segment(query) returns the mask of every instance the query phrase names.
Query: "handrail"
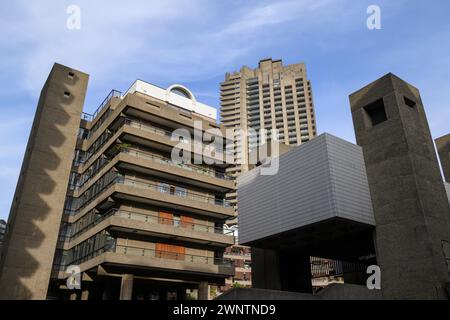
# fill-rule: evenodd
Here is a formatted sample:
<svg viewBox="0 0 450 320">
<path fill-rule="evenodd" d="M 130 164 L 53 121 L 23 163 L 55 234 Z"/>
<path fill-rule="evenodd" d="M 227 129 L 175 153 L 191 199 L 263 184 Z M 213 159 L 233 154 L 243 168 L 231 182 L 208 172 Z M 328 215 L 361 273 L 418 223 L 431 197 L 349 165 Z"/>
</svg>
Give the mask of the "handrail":
<svg viewBox="0 0 450 320">
<path fill-rule="evenodd" d="M 211 264 L 215 265 L 234 266 L 233 261 L 230 259 L 219 258 L 213 257 L 174 252 L 159 250 L 142 248 L 131 246 L 120 245 L 116 245 L 114 252 L 120 254 L 140 255 L 143 256 L 159 258 L 171 260 L 181 260 L 186 262 Z"/>
<path fill-rule="evenodd" d="M 152 222 L 147 218 L 154 218 L 156 223 L 161 224 L 168 225 L 172 225 L 176 228 L 184 228 L 189 229 L 189 225 L 193 231 L 203 232 L 220 234 L 227 235 L 234 234 L 234 232 L 229 230 L 224 230 L 224 228 L 214 227 L 205 224 L 197 223 L 188 223 L 181 221 L 179 225 L 176 225 L 176 220 L 169 218 L 163 218 L 156 215 L 145 214 L 127 210 L 113 208 L 103 215 L 102 215 L 70 236 L 70 241 L 75 239 L 86 231 L 90 229 L 94 226 L 107 219 L 108 217 L 115 216 L 126 219 L 135 220 L 139 220 L 132 217 L 140 216 L 145 218 L 145 222 Z M 202 227 L 206 230 L 199 229 L 195 229 L 195 226 Z M 124 213 L 128 215 L 128 218 L 120 214 Z M 170 221 L 170 224 L 166 223 Z"/>
<path fill-rule="evenodd" d="M 214 205 L 225 207 L 230 207 L 233 205 L 231 203 L 225 200 L 218 199 L 211 197 L 197 194 L 179 189 L 172 193 L 165 183 L 161 182 L 161 184 L 157 185 L 153 183 L 148 183 L 137 181 L 124 177 L 116 172 L 116 176 L 109 181 L 100 188 L 98 192 L 93 195 L 84 203 L 79 207 L 75 210 L 78 212 L 88 205 L 92 200 L 96 198 L 114 183 L 130 185 L 147 189 L 152 189 L 159 192 L 169 194 L 173 196 L 177 196 L 183 198 L 188 198 L 195 201 L 199 201 L 208 203 Z M 91 188 L 95 185 L 93 185 L 89 188 Z M 88 189 L 84 192 L 86 192 L 90 189 Z M 110 172 L 104 174 L 112 173 Z M 79 199 L 80 197 L 76 198 Z"/>
<path fill-rule="evenodd" d="M 168 194 L 182 198 L 187 198 L 195 201 L 199 201 L 204 202 L 215 205 L 227 207 L 232 206 L 228 201 L 219 199 L 212 197 L 198 194 L 187 191 L 184 189 L 181 190 L 179 189 L 171 193 L 170 186 L 165 184 L 166 183 L 161 182 L 161 184 L 157 184 L 133 180 L 128 178 L 121 178 L 123 179 L 118 179 L 117 183 L 121 183 L 126 185 L 130 185 L 147 189 L 152 189 L 159 192 Z"/>
<path fill-rule="evenodd" d="M 171 131 L 160 128 L 147 124 L 145 124 L 140 121 L 135 120 L 127 118 L 125 118 L 125 124 L 127 124 L 131 126 L 142 130 L 151 132 L 163 136 L 172 137 L 173 131 Z M 224 150 L 213 150 L 216 152 L 220 154 L 232 154 L 235 152 L 232 150 L 222 149 Z M 213 147 L 209 145 L 201 143 L 202 147 L 206 149 L 213 149 Z M 190 142 L 181 140 L 179 141 L 187 144 Z"/>
<path fill-rule="evenodd" d="M 226 180 L 232 180 L 234 178 L 224 173 L 218 172 L 212 169 L 196 165 L 183 163 L 176 163 L 167 158 L 160 156 L 147 152 L 131 148 L 122 148 L 121 151 L 122 152 L 129 154 L 138 158 L 142 155 L 144 159 L 149 159 L 162 162 L 162 163 L 176 167 L 179 167 L 190 171 L 197 170 L 194 172 Z"/>
<path fill-rule="evenodd" d="M 93 114 L 93 118 L 94 120 L 97 116 L 107 104 L 112 98 L 121 96 L 121 92 L 113 89 L 106 97 L 97 109 Z"/>
</svg>

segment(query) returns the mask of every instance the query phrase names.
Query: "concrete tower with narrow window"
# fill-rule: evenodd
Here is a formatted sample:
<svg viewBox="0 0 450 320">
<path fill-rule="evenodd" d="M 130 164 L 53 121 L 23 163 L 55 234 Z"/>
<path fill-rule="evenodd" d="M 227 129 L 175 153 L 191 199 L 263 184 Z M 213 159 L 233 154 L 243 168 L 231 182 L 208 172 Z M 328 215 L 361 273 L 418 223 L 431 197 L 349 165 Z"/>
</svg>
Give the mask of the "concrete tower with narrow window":
<svg viewBox="0 0 450 320">
<path fill-rule="evenodd" d="M 363 149 L 376 225 L 377 260 L 381 268 L 382 292 L 384 299 L 446 299 L 445 289 L 449 282 L 449 268 L 447 260 L 450 256 L 450 231 L 448 221 L 450 217 L 450 210 L 435 151 L 419 90 L 392 74 L 387 75 L 350 95 L 350 103 L 357 142 Z"/>
</svg>

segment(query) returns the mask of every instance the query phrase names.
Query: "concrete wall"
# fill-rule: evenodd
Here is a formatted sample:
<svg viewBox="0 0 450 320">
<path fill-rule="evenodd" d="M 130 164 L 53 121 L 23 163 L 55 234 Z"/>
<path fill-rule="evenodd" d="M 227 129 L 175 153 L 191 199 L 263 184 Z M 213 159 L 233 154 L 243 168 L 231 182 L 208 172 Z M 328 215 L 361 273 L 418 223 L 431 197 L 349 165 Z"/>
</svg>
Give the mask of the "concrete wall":
<svg viewBox="0 0 450 320">
<path fill-rule="evenodd" d="M 47 292 L 58 235 L 72 162 L 89 75 L 55 63 L 42 90 L 27 147 L 9 218 L 3 258 L 0 267 L 0 299 L 46 299 Z"/>
<path fill-rule="evenodd" d="M 433 142 L 429 128 L 419 90 L 391 73 L 350 95 L 350 101 L 357 142 L 363 149 L 376 223 L 376 235 L 377 259 L 381 269 L 383 299 L 446 299 L 445 286 L 450 280 L 442 244 L 450 239 L 450 231 L 448 223 L 450 216 L 450 207 L 441 176 Z"/>
<path fill-rule="evenodd" d="M 381 291 L 377 290 L 368 290 L 366 287 L 362 286 L 347 284 L 332 284 L 316 295 L 311 294 L 283 291 L 256 289 L 250 289 L 238 288 L 232 289 L 217 298 L 217 300 L 222 300 L 226 301 L 235 300 L 381 300 Z"/>
</svg>

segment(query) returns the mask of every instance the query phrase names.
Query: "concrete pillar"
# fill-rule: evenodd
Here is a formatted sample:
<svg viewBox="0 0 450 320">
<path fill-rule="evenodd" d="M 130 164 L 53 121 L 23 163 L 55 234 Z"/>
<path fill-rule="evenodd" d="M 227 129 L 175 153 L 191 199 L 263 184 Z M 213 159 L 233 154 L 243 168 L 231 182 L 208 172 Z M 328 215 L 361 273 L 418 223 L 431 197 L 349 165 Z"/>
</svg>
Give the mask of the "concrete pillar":
<svg viewBox="0 0 450 320">
<path fill-rule="evenodd" d="M 251 252 L 252 260 L 252 286 L 255 288 L 262 289 L 279 290 L 281 289 L 279 261 L 278 255 L 276 251 L 268 249 L 252 248 Z"/>
<path fill-rule="evenodd" d="M 203 281 L 199 283 L 198 294 L 198 300 L 208 300 L 209 296 L 209 286 L 207 281 Z"/>
<path fill-rule="evenodd" d="M 70 300 L 78 300 L 78 293 L 75 291 L 71 293 L 70 296 Z"/>
<path fill-rule="evenodd" d="M 122 275 L 121 286 L 120 296 L 120 300 L 132 300 L 134 276 L 131 274 L 124 274 L 126 275 Z"/>
<path fill-rule="evenodd" d="M 85 288 L 87 289 L 83 289 L 81 293 L 81 300 L 89 300 L 89 289 Z"/>
<path fill-rule="evenodd" d="M 445 284 L 450 282 L 448 266 L 443 248 L 450 239 L 450 228 L 448 222 L 450 211 L 448 200 L 440 172 L 433 142 L 420 95 L 419 90 L 391 73 L 350 95 L 350 102 L 357 143 L 362 147 L 363 151 L 376 224 L 377 260 L 381 269 L 381 286 L 383 299 L 446 299 Z"/>
</svg>

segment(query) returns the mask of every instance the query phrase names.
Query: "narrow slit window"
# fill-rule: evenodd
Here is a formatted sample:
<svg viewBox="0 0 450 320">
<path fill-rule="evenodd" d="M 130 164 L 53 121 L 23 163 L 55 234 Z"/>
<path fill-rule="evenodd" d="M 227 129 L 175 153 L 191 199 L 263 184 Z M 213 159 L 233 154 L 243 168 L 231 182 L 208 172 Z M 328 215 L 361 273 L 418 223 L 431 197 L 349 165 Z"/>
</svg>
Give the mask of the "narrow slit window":
<svg viewBox="0 0 450 320">
<path fill-rule="evenodd" d="M 75 75 L 73 72 L 69 72 L 68 74 L 68 78 L 71 79 L 73 79 Z"/>
<path fill-rule="evenodd" d="M 64 97 L 69 98 L 71 95 L 71 93 L 67 91 L 64 92 Z"/>
<path fill-rule="evenodd" d="M 417 108 L 416 107 L 416 102 L 406 97 L 404 97 L 404 101 L 407 106 L 413 109 Z"/>
</svg>

